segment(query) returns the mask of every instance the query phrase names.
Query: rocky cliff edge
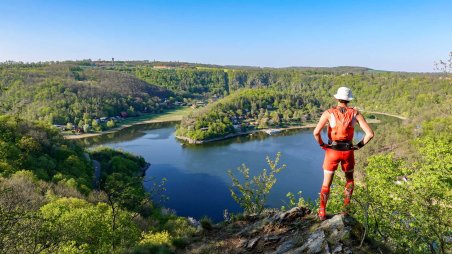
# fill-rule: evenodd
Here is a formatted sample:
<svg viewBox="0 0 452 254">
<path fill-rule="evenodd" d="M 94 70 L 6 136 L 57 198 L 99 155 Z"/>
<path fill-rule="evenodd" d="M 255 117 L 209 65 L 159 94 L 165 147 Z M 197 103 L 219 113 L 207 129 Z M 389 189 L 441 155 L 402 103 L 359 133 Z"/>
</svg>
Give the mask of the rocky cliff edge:
<svg viewBox="0 0 452 254">
<path fill-rule="evenodd" d="M 351 216 L 341 214 L 332 216 L 324 221 L 319 221 L 315 215 L 307 208 L 296 207 L 286 212 L 274 211 L 268 211 L 260 215 L 244 216 L 231 222 L 227 222 L 214 225 L 210 230 L 203 229 L 181 253 L 270 253 L 275 254 L 320 253 L 391 253 L 385 246 L 365 237 L 365 228 Z"/>
</svg>

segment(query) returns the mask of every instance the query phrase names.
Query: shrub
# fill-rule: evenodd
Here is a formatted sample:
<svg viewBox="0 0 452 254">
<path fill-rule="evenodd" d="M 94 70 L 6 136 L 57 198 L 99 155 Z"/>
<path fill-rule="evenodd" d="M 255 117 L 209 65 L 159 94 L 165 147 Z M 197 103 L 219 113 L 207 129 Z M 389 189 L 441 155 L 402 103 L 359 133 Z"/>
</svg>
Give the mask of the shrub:
<svg viewBox="0 0 452 254">
<path fill-rule="evenodd" d="M 259 175 L 250 177 L 249 172 L 249 168 L 244 164 L 236 169 L 242 174 L 244 180 L 242 184 L 237 177 L 235 177 L 230 169 L 228 174 L 232 180 L 232 189 L 230 187 L 231 195 L 236 202 L 244 209 L 245 213 L 251 214 L 256 213 L 260 214 L 263 210 L 269 193 L 271 189 L 276 182 L 276 174 L 282 171 L 287 165 L 278 166 L 281 153 L 278 152 L 275 159 L 271 160 L 269 156 L 265 157 L 270 168 L 270 171 L 263 169 Z"/>
<path fill-rule="evenodd" d="M 201 217 L 200 223 L 202 228 L 206 230 L 210 230 L 214 227 L 212 225 L 212 221 L 211 219 L 207 217 L 203 217 L 202 219 Z"/>
<path fill-rule="evenodd" d="M 189 239 L 185 238 L 176 238 L 172 240 L 172 242 L 173 246 L 179 249 L 182 249 L 188 246 L 190 243 Z"/>
<path fill-rule="evenodd" d="M 107 125 L 108 128 L 112 128 L 115 127 L 115 122 L 113 120 L 109 120 L 106 125 Z"/>
<path fill-rule="evenodd" d="M 171 237 L 168 231 L 164 230 L 164 231 L 153 233 L 154 232 L 142 233 L 142 239 L 139 244 L 141 245 L 148 246 L 153 246 L 170 245 L 171 243 Z"/>
<path fill-rule="evenodd" d="M 289 199 L 288 202 L 283 202 L 287 205 L 281 207 L 281 210 L 286 211 L 284 210 L 290 209 L 294 207 L 306 207 L 313 211 L 316 210 L 315 206 L 316 206 L 314 201 L 308 200 L 306 201 L 302 196 L 302 191 L 298 191 L 297 193 L 298 197 L 297 199 L 295 196 L 296 195 L 290 192 L 287 193 L 286 196 Z"/>
</svg>

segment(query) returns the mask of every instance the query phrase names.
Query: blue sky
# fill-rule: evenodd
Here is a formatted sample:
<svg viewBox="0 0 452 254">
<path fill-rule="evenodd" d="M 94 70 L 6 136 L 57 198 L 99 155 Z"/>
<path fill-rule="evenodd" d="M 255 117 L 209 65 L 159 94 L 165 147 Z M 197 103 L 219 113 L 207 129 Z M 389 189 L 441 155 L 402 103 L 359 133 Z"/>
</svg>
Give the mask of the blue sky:
<svg viewBox="0 0 452 254">
<path fill-rule="evenodd" d="M 179 1 L 173 0 L 151 1 L 135 1 L 131 0 L 117 1 L 89 0 L 84 1 L 14 0 L 0 0 L 0 60 L 33 61 L 91 59 L 148 60 L 163 60 L 208 63 L 278 67 L 293 66 L 364 66 L 376 69 L 400 71 L 433 71 L 433 62 L 445 58 L 452 49 L 452 1 L 405 1 L 397 0 L 325 1 L 281 0 L 269 1 L 263 0 L 237 1 Z"/>
</svg>

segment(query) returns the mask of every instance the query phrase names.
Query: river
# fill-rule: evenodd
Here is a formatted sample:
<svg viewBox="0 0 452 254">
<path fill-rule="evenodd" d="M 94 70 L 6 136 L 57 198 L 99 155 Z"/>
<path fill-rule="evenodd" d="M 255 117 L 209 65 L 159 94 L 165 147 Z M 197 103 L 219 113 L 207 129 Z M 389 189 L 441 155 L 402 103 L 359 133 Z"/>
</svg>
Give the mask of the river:
<svg viewBox="0 0 452 254">
<path fill-rule="evenodd" d="M 313 138 L 311 129 L 285 131 L 274 135 L 260 133 L 199 145 L 184 145 L 175 139 L 175 122 L 134 126 L 113 134 L 84 140 L 86 146 L 104 145 L 143 156 L 151 165 L 146 173 L 144 185 L 149 190 L 153 183 L 163 178 L 167 179 L 165 195 L 170 198 L 162 203 L 165 207 L 175 210 L 178 215 L 199 218 L 207 215 L 215 221 L 221 220 L 225 209 L 234 213 L 239 212 L 240 208 L 231 197 L 229 189 L 231 181 L 226 171 L 230 169 L 237 175 L 236 168 L 243 163 L 249 167 L 251 176 L 256 174 L 266 167 L 265 156 L 274 157 L 277 152 L 281 152 L 281 163 L 286 164 L 286 168 L 277 175 L 277 181 L 268 198 L 267 206 L 280 208 L 287 201 L 286 194 L 289 192 L 296 193 L 301 190 L 304 198 L 315 200 L 321 186 L 323 175 L 322 165 L 324 153 Z M 362 135 L 359 131 L 357 135 L 358 140 Z M 323 133 L 324 141 L 326 133 Z"/>
</svg>

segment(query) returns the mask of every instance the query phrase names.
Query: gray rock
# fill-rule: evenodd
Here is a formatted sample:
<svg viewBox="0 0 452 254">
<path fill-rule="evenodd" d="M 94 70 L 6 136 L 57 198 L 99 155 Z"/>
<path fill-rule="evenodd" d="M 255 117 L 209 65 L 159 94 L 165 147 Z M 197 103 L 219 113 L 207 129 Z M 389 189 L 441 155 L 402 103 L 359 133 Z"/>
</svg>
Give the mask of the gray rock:
<svg viewBox="0 0 452 254">
<path fill-rule="evenodd" d="M 321 227 L 324 228 L 338 228 L 338 227 L 342 228 L 344 227 L 344 223 L 343 221 L 344 215 L 336 215 L 331 218 L 326 220 L 321 223 Z"/>
<path fill-rule="evenodd" d="M 192 217 L 187 217 L 187 221 L 188 221 L 190 225 L 196 228 L 200 227 L 201 226 L 200 222 Z"/>
<path fill-rule="evenodd" d="M 274 216 L 273 219 L 275 219 L 281 221 L 281 222 L 292 221 L 295 219 L 300 218 L 304 216 L 309 213 L 309 210 L 306 208 L 299 207 L 295 207 L 287 211 Z"/>
<path fill-rule="evenodd" d="M 248 241 L 246 248 L 250 249 L 254 248 L 257 244 L 261 237 L 259 236 L 257 237 L 256 237 Z"/>
<path fill-rule="evenodd" d="M 271 220 L 268 218 L 264 218 L 264 219 L 256 221 L 256 222 L 244 228 L 244 229 L 237 233 L 235 234 L 238 236 L 252 235 L 261 231 L 263 227 L 264 227 L 270 223 L 271 223 Z"/>
<path fill-rule="evenodd" d="M 353 254 L 352 250 L 350 248 L 346 247 L 345 249 L 344 247 L 343 253 L 348 254 Z"/>
<path fill-rule="evenodd" d="M 288 251 L 294 247 L 294 243 L 293 240 L 288 240 L 284 242 L 276 249 L 276 251 L 272 254 L 283 254 L 288 253 Z"/>
<path fill-rule="evenodd" d="M 282 218 L 280 218 L 280 214 L 276 214 L 272 216 L 271 219 L 272 223 L 276 221 L 278 221 Z"/>
<path fill-rule="evenodd" d="M 350 242 L 348 241 L 359 239 L 362 235 L 363 230 L 362 226 L 356 220 L 349 216 L 343 215 L 336 215 L 330 219 L 326 220 L 321 223 L 319 228 L 325 231 L 327 237 L 327 241 L 334 244 L 340 242 L 338 241 L 345 242 Z"/>
<path fill-rule="evenodd" d="M 351 228 L 345 225 L 344 222 L 344 216 L 342 215 L 335 215 L 335 216 L 328 220 L 323 221 L 321 224 L 320 228 L 326 231 L 328 237 L 327 237 L 329 242 L 335 243 L 346 238 L 348 238 L 349 233 L 350 235 Z"/>
<path fill-rule="evenodd" d="M 318 230 L 311 234 L 309 236 L 305 243 L 299 248 L 293 251 L 295 252 L 292 253 L 319 253 L 326 252 L 328 247 L 327 246 L 326 237 L 324 231 L 320 229 L 318 229 Z"/>
<path fill-rule="evenodd" d="M 339 243 L 333 250 L 332 252 L 333 254 L 340 253 L 342 252 L 343 248 L 342 249 L 342 244 Z"/>
<path fill-rule="evenodd" d="M 237 248 L 241 248 L 246 247 L 247 241 L 246 239 L 240 239 L 238 245 L 237 243 Z"/>
<path fill-rule="evenodd" d="M 263 240 L 266 242 L 277 242 L 281 240 L 281 236 L 273 235 L 268 235 L 264 236 Z"/>
</svg>

